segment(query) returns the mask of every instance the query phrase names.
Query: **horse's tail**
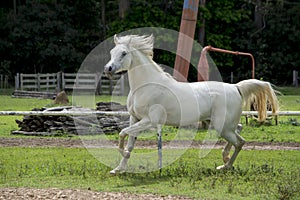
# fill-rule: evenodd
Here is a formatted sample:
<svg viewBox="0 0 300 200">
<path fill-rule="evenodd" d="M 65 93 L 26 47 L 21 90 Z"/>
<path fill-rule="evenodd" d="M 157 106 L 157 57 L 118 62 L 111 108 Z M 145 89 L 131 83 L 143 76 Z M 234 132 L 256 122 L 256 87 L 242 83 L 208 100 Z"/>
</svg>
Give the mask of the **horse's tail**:
<svg viewBox="0 0 300 200">
<path fill-rule="evenodd" d="M 255 102 L 255 107 L 258 112 L 258 119 L 259 121 L 263 121 L 265 120 L 267 116 L 267 112 L 268 108 L 267 104 L 271 106 L 272 112 L 274 116 L 279 109 L 279 105 L 275 90 L 274 90 L 269 82 L 262 81 L 254 79 L 248 79 L 250 80 L 245 80 L 240 82 L 236 84 L 240 92 L 243 99 L 244 105 L 248 106 L 252 103 Z"/>
</svg>

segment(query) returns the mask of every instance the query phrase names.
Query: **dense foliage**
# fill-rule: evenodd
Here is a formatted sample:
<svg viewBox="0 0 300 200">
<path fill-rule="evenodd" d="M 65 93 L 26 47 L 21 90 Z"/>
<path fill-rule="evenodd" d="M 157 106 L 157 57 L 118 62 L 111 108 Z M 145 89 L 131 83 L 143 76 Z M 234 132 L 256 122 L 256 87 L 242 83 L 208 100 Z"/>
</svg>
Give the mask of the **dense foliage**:
<svg viewBox="0 0 300 200">
<path fill-rule="evenodd" d="M 1 3 L 0 16 L 0 53 L 1 57 L 0 74 L 8 74 L 12 76 L 17 72 L 32 73 L 41 73 L 62 71 L 75 72 L 85 57 L 97 44 L 116 33 L 140 27 L 161 27 L 179 31 L 183 1 L 170 0 L 158 1 L 124 0 L 115 1 L 107 0 L 32 0 L 18 4 L 15 10 L 10 4 Z M 300 24 L 300 3 L 293 1 L 287 1 L 275 0 L 271 1 L 257 0 L 221 0 L 213 1 L 207 0 L 205 6 L 199 6 L 198 21 L 194 39 L 199 40 L 201 27 L 205 27 L 205 34 L 204 45 L 211 45 L 215 47 L 252 53 L 256 60 L 256 78 L 267 80 L 277 84 L 292 84 L 292 70 L 299 70 L 300 54 L 299 50 L 300 42 L 299 36 Z M 233 71 L 236 81 L 251 77 L 251 61 L 247 58 L 217 53 L 210 53 L 222 74 L 225 81 L 229 81 L 229 73 Z M 156 52 L 157 54 L 155 58 L 157 62 L 173 66 L 175 56 L 164 52 Z M 123 1 L 129 5 L 121 16 L 119 3 Z M 191 70 L 189 80 L 194 81 L 197 73 Z"/>
</svg>

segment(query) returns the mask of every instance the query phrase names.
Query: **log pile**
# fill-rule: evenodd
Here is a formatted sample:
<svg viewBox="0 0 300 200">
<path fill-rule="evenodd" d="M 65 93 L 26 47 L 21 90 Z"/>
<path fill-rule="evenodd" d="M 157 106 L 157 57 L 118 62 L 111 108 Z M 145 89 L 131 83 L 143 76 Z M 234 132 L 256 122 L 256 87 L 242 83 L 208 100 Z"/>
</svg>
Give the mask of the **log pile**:
<svg viewBox="0 0 300 200">
<path fill-rule="evenodd" d="M 12 132 L 12 134 L 16 134 L 36 136 L 53 136 L 66 134 L 69 135 L 77 135 L 100 134 L 104 133 L 106 134 L 110 134 L 118 132 L 122 129 L 129 126 L 129 116 L 120 116 L 116 115 L 110 116 L 105 115 L 91 116 L 84 115 L 82 116 L 68 116 L 64 115 L 58 116 L 40 116 L 30 115 L 28 116 L 24 116 L 22 120 L 16 120 L 17 125 L 21 129 Z M 127 107 L 117 103 L 108 103 L 99 102 L 97 105 L 97 110 L 102 111 L 125 111 Z M 46 112 L 59 111 L 63 112 L 67 110 L 68 111 L 84 111 L 84 112 L 93 110 L 89 109 L 70 106 L 62 106 L 64 107 L 44 108 L 36 108 L 31 111 L 41 111 Z"/>
</svg>

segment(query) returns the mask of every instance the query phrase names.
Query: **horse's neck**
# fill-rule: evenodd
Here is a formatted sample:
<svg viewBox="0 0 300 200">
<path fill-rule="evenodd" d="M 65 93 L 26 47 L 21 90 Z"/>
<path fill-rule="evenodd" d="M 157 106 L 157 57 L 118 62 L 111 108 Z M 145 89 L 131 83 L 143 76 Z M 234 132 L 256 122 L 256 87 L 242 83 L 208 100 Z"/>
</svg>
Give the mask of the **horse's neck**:
<svg viewBox="0 0 300 200">
<path fill-rule="evenodd" d="M 160 80 L 161 76 L 164 76 L 164 73 L 161 72 L 158 67 L 156 63 L 149 57 L 145 55 L 138 51 L 134 51 L 133 54 L 132 59 L 132 63 L 130 69 L 128 70 L 129 82 L 129 83 L 131 90 L 135 90 L 136 88 L 141 87 L 141 86 L 154 81 L 156 82 Z"/>
</svg>

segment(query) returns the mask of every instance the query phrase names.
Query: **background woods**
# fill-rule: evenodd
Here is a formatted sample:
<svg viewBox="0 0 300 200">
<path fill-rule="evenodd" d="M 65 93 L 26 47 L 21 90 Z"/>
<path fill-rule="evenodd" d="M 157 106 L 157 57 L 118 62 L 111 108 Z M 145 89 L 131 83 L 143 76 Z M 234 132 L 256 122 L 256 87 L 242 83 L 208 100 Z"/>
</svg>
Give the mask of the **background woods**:
<svg viewBox="0 0 300 200">
<path fill-rule="evenodd" d="M 139 27 L 161 27 L 179 31 L 183 1 L 165 0 L 155 1 L 133 0 L 10 0 L 0 2 L 0 53 L 1 57 L 0 74 L 7 74 L 12 76 L 18 72 L 23 73 L 47 73 L 60 71 L 69 72 L 76 72 L 85 57 L 97 44 L 116 33 Z M 283 85 L 292 84 L 292 70 L 299 70 L 300 55 L 299 51 L 300 41 L 299 37 L 300 31 L 300 3 L 295 0 L 212 0 L 202 1 L 199 6 L 198 18 L 195 39 L 205 46 L 210 45 L 221 48 L 252 53 L 256 60 L 256 78 L 270 81 L 275 84 Z M 247 58 L 215 53 L 210 53 L 223 76 L 224 81 L 229 81 L 228 73 L 234 72 L 236 81 L 251 77 L 250 62 Z M 164 52 L 157 52 L 156 61 L 170 66 L 174 65 L 175 56 Z M 196 73 L 191 71 L 189 77 L 190 82 L 195 80 Z"/>
</svg>

